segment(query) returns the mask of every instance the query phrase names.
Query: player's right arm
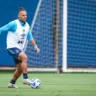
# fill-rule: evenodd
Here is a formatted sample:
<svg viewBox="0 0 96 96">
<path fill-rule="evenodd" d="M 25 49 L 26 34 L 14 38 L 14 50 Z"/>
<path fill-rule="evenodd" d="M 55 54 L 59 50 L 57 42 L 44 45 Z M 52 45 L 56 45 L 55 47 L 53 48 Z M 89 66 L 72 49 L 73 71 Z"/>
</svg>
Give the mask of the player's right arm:
<svg viewBox="0 0 96 96">
<path fill-rule="evenodd" d="M 4 33 L 2 32 L 6 32 L 10 31 L 15 32 L 17 27 L 16 22 L 14 21 L 12 21 L 2 27 L 0 29 L 0 34 Z"/>
</svg>

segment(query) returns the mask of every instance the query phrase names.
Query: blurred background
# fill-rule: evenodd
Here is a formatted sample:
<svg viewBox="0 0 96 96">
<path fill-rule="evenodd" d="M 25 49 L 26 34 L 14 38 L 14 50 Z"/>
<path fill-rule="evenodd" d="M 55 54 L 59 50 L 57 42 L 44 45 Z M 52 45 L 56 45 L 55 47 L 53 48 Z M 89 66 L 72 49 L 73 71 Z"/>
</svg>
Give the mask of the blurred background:
<svg viewBox="0 0 96 96">
<path fill-rule="evenodd" d="M 31 29 L 31 31 L 36 42 L 41 50 L 40 54 L 37 54 L 33 47 L 30 43 L 27 43 L 26 51 L 25 51 L 29 59 L 28 62 L 28 66 L 34 68 L 62 68 L 62 66 L 67 68 L 96 68 L 96 0 L 34 0 L 29 0 L 27 3 L 27 0 L 7 0 L 3 0 L 0 3 L 1 8 L 0 9 L 1 14 L 0 23 L 0 27 L 6 24 L 12 20 L 17 19 L 18 8 L 22 6 L 23 7 L 25 7 L 28 13 L 28 18 L 27 20 L 30 25 Z M 3 33 L 5 34 L 0 35 L 0 66 L 15 66 L 12 57 L 8 56 L 7 52 L 6 51 L 6 36 L 7 32 Z M 64 30 L 65 26 L 67 28 L 65 32 Z M 63 19 L 66 15 L 66 19 L 65 20 Z M 66 44 L 64 43 L 65 41 L 63 40 L 66 40 Z M 64 22 L 66 20 L 65 24 Z M 66 37 L 63 36 L 67 35 L 66 36 Z M 63 49 L 67 48 L 66 49 L 66 50 Z M 63 55 L 65 54 L 66 56 Z"/>
<path fill-rule="evenodd" d="M 18 17 L 18 11 L 19 7 L 23 7 L 27 10 L 28 16 L 27 20 L 30 25 L 31 25 L 33 19 L 36 9 L 37 5 L 39 0 L 28 0 L 30 1 L 26 0 L 1 0 L 0 3 L 1 8 L 0 9 L 0 16 L 1 14 L 0 19 L 0 27 L 1 27 L 13 20 L 17 19 Z M 15 66 L 13 59 L 11 56 L 9 56 L 6 50 L 6 38 L 7 32 L 6 32 L 1 35 L 0 36 L 0 66 Z"/>
</svg>

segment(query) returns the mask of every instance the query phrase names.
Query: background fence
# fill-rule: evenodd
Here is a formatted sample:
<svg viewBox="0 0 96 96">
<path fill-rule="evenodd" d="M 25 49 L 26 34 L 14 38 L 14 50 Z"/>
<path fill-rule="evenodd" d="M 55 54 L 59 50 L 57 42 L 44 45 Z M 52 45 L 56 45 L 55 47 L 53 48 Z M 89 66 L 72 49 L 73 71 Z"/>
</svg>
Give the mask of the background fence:
<svg viewBox="0 0 96 96">
<path fill-rule="evenodd" d="M 68 46 L 67 53 L 68 51 L 67 55 L 68 55 L 67 59 L 68 67 L 96 67 L 96 0 L 68 0 L 68 39 L 67 37 Z"/>
</svg>

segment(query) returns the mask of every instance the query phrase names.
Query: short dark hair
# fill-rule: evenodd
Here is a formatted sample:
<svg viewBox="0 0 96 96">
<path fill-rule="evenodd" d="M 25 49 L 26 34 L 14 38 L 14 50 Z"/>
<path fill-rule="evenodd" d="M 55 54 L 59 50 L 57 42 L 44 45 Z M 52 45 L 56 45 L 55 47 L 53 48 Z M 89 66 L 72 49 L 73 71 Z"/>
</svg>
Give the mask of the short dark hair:
<svg viewBox="0 0 96 96">
<path fill-rule="evenodd" d="M 20 7 L 18 13 L 21 11 L 25 11 L 27 10 L 23 7 Z"/>
</svg>

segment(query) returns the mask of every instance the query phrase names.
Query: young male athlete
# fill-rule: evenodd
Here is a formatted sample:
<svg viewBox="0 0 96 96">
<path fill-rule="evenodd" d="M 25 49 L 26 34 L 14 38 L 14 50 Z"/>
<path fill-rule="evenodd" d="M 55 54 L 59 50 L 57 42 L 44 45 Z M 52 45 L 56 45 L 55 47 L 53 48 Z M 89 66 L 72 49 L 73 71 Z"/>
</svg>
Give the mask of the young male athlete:
<svg viewBox="0 0 96 96">
<path fill-rule="evenodd" d="M 7 37 L 7 50 L 10 55 L 13 56 L 16 66 L 16 71 L 15 71 L 11 80 L 9 84 L 8 83 L 8 88 L 17 88 L 17 86 L 15 84 L 16 80 L 20 77 L 21 74 L 23 74 L 23 84 L 27 84 L 30 85 L 30 80 L 28 79 L 27 70 L 27 61 L 28 59 L 25 53 L 24 52 L 24 47 L 27 39 L 29 40 L 34 47 L 35 50 L 37 50 L 37 52 L 40 52 L 40 50 L 36 44 L 34 40 L 30 31 L 30 29 L 29 25 L 26 21 L 27 17 L 27 13 L 25 9 L 22 6 L 20 9 L 19 7 L 18 18 L 19 19 L 15 19 L 17 20 L 12 21 L 0 28 L 0 34 L 4 32 L 8 32 Z"/>
</svg>

